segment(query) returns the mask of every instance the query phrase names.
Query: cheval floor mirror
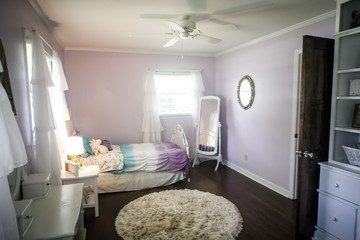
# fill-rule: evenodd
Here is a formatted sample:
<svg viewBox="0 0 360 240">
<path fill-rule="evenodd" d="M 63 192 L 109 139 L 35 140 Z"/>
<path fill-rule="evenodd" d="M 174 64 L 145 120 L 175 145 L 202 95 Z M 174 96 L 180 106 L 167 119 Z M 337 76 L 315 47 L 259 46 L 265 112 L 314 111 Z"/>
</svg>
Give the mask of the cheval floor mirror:
<svg viewBox="0 0 360 240">
<path fill-rule="evenodd" d="M 215 170 L 216 172 L 220 163 L 224 164 L 222 159 L 221 150 L 221 123 L 219 122 L 220 108 L 220 98 L 215 96 L 206 96 L 201 98 L 200 102 L 199 115 L 197 127 L 196 132 L 196 146 L 195 157 L 193 163 L 193 168 L 197 162 L 201 163 L 201 159 L 213 159 L 217 160 L 217 164 Z"/>
</svg>

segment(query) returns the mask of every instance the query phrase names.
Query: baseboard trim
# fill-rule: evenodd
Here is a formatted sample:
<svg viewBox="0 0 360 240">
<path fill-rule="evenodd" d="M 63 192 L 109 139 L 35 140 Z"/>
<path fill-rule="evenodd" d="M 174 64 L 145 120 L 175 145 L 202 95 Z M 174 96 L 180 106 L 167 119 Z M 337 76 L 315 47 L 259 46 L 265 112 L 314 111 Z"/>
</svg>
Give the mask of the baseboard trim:
<svg viewBox="0 0 360 240">
<path fill-rule="evenodd" d="M 254 174 L 232 163 L 227 161 L 228 160 L 223 160 L 225 165 L 230 168 L 243 175 L 255 181 L 272 190 L 286 197 L 291 199 L 290 193 L 289 190 L 287 190 L 273 183 Z"/>
</svg>

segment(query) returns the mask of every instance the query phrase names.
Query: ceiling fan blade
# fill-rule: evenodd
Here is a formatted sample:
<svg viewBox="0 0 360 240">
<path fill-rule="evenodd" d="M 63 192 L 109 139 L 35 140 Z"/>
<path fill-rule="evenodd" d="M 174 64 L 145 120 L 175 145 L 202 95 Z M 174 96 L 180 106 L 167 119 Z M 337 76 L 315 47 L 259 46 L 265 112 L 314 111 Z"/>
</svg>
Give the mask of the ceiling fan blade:
<svg viewBox="0 0 360 240">
<path fill-rule="evenodd" d="M 190 9 L 194 12 L 199 12 L 206 11 L 207 6 L 206 1 L 207 0 L 195 0 L 197 1 L 191 0 L 187 0 L 188 5 Z"/>
<path fill-rule="evenodd" d="M 222 41 L 221 39 L 216 38 L 204 35 L 199 35 L 193 38 L 196 40 L 198 40 L 207 42 L 212 44 L 216 44 Z"/>
<path fill-rule="evenodd" d="M 205 32 L 218 32 L 233 31 L 238 29 L 238 28 L 236 25 L 232 24 L 224 24 L 226 25 L 222 25 L 215 27 L 207 28 Z"/>
<path fill-rule="evenodd" d="M 162 46 L 164 47 L 168 47 L 172 46 L 177 42 L 179 41 L 179 37 L 175 37 L 177 38 L 174 38 L 169 41 L 164 45 Z"/>
<path fill-rule="evenodd" d="M 190 16 L 190 20 L 191 19 L 196 22 L 208 19 L 211 17 L 211 14 L 207 13 L 192 13 L 190 14 L 186 14 Z"/>
<path fill-rule="evenodd" d="M 175 22 L 169 21 L 162 21 L 175 31 L 184 32 L 185 32 L 184 28 L 180 26 L 180 25 Z"/>
<path fill-rule="evenodd" d="M 232 8 L 224 9 L 213 12 L 214 15 L 222 15 L 236 13 L 251 10 L 255 9 L 268 7 L 274 4 L 268 1 L 257 1 L 259 2 L 255 2 L 237 6 Z"/>
</svg>

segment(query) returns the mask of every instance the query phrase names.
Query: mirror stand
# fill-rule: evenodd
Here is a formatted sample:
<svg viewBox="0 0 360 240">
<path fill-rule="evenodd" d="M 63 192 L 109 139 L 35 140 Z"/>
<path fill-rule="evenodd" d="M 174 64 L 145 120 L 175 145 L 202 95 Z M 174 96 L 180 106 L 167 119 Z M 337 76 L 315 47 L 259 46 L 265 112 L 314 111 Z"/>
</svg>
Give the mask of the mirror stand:
<svg viewBox="0 0 360 240">
<path fill-rule="evenodd" d="M 216 172 L 218 168 L 220 163 L 223 165 L 224 165 L 223 158 L 222 160 L 221 147 L 221 128 L 222 126 L 220 122 L 218 122 L 218 154 L 214 155 L 207 155 L 200 153 L 197 151 L 196 151 L 194 160 L 193 164 L 193 168 L 197 162 L 201 163 L 200 158 L 209 159 L 209 160 L 213 159 L 217 160 L 217 163 L 215 169 Z"/>
<path fill-rule="evenodd" d="M 209 159 L 217 159 L 217 164 L 215 170 L 216 172 L 220 163 L 224 164 L 223 161 L 221 151 L 221 123 L 219 122 L 220 108 L 220 98 L 216 96 L 206 96 L 201 98 L 199 112 L 199 117 L 196 132 L 196 146 L 195 157 L 193 163 L 193 167 L 198 163 L 200 158 Z"/>
</svg>

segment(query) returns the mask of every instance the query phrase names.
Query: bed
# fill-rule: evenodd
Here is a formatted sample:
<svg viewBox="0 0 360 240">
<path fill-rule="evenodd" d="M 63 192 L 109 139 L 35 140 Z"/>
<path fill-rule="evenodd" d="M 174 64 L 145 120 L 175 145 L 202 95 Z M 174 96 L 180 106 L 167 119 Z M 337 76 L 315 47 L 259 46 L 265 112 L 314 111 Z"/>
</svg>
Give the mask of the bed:
<svg viewBox="0 0 360 240">
<path fill-rule="evenodd" d="M 84 166 L 89 165 L 98 165 L 100 169 L 100 173 L 98 179 L 98 189 L 99 193 L 105 193 L 127 191 L 132 191 L 169 185 L 182 180 L 190 178 L 190 173 L 189 146 L 184 131 L 180 125 L 176 125 L 173 130 L 170 142 L 130 144 L 116 145 L 110 145 L 112 150 L 102 154 L 92 155 L 86 157 L 80 157 L 80 161 Z"/>
</svg>

